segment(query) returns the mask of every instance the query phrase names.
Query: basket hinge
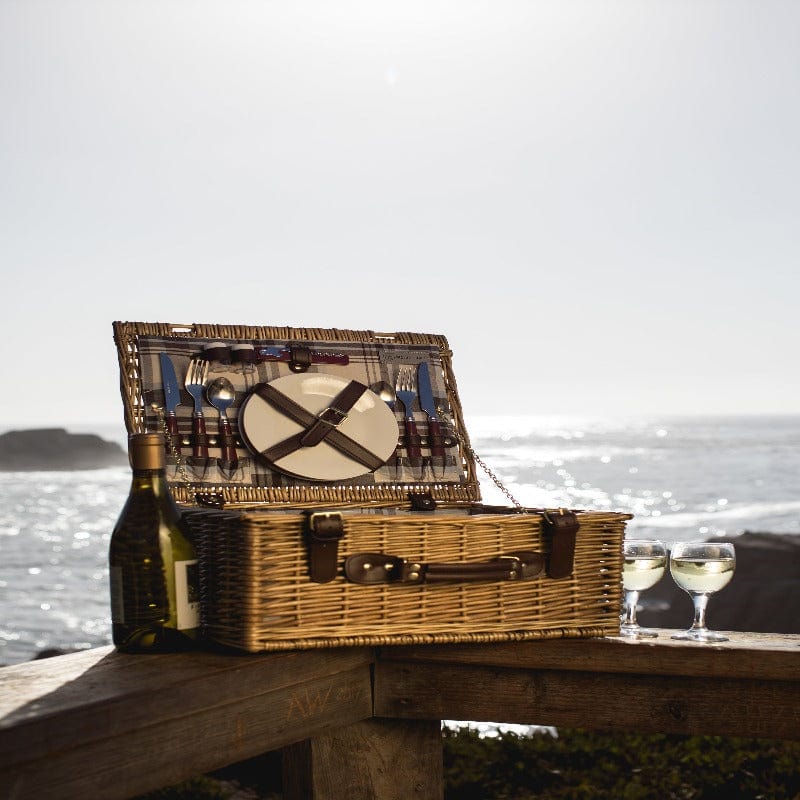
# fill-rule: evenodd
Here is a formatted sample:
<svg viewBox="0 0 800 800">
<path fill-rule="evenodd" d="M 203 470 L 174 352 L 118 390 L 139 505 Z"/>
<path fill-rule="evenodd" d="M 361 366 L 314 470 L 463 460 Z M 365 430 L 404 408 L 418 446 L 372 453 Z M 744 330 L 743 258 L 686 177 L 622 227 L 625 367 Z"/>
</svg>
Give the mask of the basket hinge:
<svg viewBox="0 0 800 800">
<path fill-rule="evenodd" d="M 543 525 L 543 531 L 550 540 L 550 554 L 547 567 L 547 576 L 556 579 L 569 577 L 573 574 L 576 542 L 579 525 L 576 512 L 563 509 L 559 509 L 555 511 L 542 511 Z"/>
<path fill-rule="evenodd" d="M 310 349 L 306 346 L 298 345 L 290 346 L 291 357 L 289 363 L 289 367 L 292 372 L 300 373 L 307 372 L 312 362 L 312 357 Z"/>
<path fill-rule="evenodd" d="M 309 559 L 309 576 L 312 581 L 319 583 L 329 582 L 336 577 L 338 569 L 338 544 L 344 533 L 343 516 L 338 512 L 314 512 L 308 514 L 306 536 Z"/>
<path fill-rule="evenodd" d="M 225 505 L 224 494 L 212 492 L 199 491 L 194 494 L 194 498 L 196 503 L 201 506 L 218 509 L 223 509 Z"/>
<path fill-rule="evenodd" d="M 430 492 L 423 493 L 411 492 L 408 495 L 412 512 L 413 511 L 418 511 L 431 512 L 436 510 L 436 501 L 432 496 Z"/>
</svg>

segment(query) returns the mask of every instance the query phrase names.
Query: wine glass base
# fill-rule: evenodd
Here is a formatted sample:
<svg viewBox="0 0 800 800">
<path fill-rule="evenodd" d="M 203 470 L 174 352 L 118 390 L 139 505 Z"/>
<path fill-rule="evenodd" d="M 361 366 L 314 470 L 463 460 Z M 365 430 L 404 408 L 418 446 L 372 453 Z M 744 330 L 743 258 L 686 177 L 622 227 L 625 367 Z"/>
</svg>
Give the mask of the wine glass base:
<svg viewBox="0 0 800 800">
<path fill-rule="evenodd" d="M 637 626 L 626 628 L 624 625 L 620 627 L 620 635 L 627 638 L 654 638 L 658 637 L 658 633 L 655 631 Z"/>
<path fill-rule="evenodd" d="M 706 630 L 691 629 L 679 634 L 673 634 L 670 638 L 677 640 L 703 642 L 720 642 L 729 641 L 729 638 L 721 634 Z"/>
</svg>

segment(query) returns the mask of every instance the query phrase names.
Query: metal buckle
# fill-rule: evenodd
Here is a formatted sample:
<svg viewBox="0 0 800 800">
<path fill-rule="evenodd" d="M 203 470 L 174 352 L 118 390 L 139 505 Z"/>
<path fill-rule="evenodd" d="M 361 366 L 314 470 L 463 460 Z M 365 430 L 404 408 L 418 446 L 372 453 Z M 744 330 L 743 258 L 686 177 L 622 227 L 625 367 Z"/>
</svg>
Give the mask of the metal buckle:
<svg viewBox="0 0 800 800">
<path fill-rule="evenodd" d="M 554 523 L 550 515 L 553 510 L 544 509 L 541 513 L 543 517 L 549 524 L 553 525 Z M 559 516 L 562 516 L 566 513 L 564 507 L 556 509 Z"/>
<path fill-rule="evenodd" d="M 508 578 L 510 580 L 518 580 L 521 576 L 521 570 L 523 566 L 521 559 L 517 556 L 511 555 L 501 555 L 495 561 L 508 561 L 513 562 L 508 565 L 509 569 Z"/>
<path fill-rule="evenodd" d="M 309 531 L 315 541 L 329 541 L 341 539 L 344 535 L 342 514 L 339 512 L 315 512 L 308 515 L 308 525 Z"/>
<path fill-rule="evenodd" d="M 334 428 L 338 427 L 348 418 L 348 414 L 334 407 L 329 406 L 317 415 L 317 420 L 322 423 Z M 334 415 L 334 419 L 328 419 L 324 417 L 329 413 Z"/>
</svg>

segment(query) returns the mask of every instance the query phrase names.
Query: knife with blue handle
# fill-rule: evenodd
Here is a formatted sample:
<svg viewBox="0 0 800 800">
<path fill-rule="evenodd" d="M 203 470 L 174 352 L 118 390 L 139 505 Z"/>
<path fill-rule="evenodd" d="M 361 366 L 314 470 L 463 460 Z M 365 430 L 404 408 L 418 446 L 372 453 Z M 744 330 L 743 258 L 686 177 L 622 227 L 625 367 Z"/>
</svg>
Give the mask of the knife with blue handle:
<svg viewBox="0 0 800 800">
<path fill-rule="evenodd" d="M 418 399 L 421 409 L 425 412 L 428 418 L 428 447 L 432 456 L 444 458 L 445 454 L 444 445 L 444 439 L 433 395 L 428 365 L 425 361 L 418 365 L 417 376 Z"/>
<path fill-rule="evenodd" d="M 176 408 L 181 403 L 180 390 L 175 371 L 174 366 L 169 356 L 165 352 L 159 353 L 163 388 L 165 399 L 166 425 L 168 433 L 174 437 L 179 435 Z"/>
</svg>

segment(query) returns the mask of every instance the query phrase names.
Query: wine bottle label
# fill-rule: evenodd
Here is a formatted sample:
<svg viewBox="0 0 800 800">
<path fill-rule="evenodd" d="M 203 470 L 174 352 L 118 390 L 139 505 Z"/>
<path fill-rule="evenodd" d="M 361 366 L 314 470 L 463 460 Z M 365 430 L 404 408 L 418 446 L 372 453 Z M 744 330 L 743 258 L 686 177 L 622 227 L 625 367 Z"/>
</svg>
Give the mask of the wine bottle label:
<svg viewBox="0 0 800 800">
<path fill-rule="evenodd" d="M 199 612 L 200 608 L 199 595 L 199 569 L 198 560 L 175 561 L 175 574 L 177 617 L 177 629 L 191 629 L 199 627 Z"/>
<path fill-rule="evenodd" d="M 111 611 L 112 622 L 118 624 L 124 624 L 125 621 L 122 568 L 117 566 L 115 567 L 110 567 L 109 573 L 110 587 Z"/>
</svg>

